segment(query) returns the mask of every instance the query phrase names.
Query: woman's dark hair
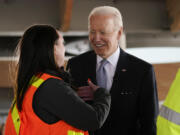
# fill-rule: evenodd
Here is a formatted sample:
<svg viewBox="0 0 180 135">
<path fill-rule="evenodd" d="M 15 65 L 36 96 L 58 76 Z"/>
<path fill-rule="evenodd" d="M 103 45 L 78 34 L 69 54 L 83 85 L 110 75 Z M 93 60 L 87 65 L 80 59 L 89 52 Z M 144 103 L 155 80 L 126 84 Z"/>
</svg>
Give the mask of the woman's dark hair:
<svg viewBox="0 0 180 135">
<path fill-rule="evenodd" d="M 33 25 L 25 31 L 25 32 L 20 40 L 18 44 L 19 60 L 16 69 L 16 78 L 15 83 L 16 85 L 14 89 L 15 89 L 15 100 L 17 104 L 18 110 L 21 111 L 22 107 L 22 103 L 23 99 L 28 87 L 30 79 L 32 78 L 32 76 L 38 73 L 43 72 L 48 69 L 53 70 L 57 70 L 58 67 L 56 65 L 54 55 L 54 46 L 56 41 L 59 37 L 59 36 L 56 29 L 49 25 Z"/>
</svg>

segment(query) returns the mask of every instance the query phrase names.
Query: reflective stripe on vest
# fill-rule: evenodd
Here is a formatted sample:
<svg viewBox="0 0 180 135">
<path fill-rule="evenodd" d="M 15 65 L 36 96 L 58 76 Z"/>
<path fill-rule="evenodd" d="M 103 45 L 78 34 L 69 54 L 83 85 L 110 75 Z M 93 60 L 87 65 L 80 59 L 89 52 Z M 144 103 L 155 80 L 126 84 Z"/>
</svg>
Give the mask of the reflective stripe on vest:
<svg viewBox="0 0 180 135">
<path fill-rule="evenodd" d="M 80 132 L 76 132 L 72 130 L 69 130 L 68 133 L 68 135 L 84 135 L 84 133 Z"/>
<path fill-rule="evenodd" d="M 37 88 L 46 80 L 44 80 L 35 76 L 34 75 L 30 81 L 30 85 L 31 85 Z"/>
<path fill-rule="evenodd" d="M 171 122 L 176 124 L 179 125 L 180 125 L 180 113 L 178 113 L 167 107 L 163 105 L 161 108 L 160 114 L 159 115 L 164 118 Z"/>
<path fill-rule="evenodd" d="M 11 112 L 13 122 L 15 129 L 17 135 L 19 135 L 20 123 L 20 119 L 17 107 L 17 104 L 14 104 L 14 105 Z"/>
</svg>

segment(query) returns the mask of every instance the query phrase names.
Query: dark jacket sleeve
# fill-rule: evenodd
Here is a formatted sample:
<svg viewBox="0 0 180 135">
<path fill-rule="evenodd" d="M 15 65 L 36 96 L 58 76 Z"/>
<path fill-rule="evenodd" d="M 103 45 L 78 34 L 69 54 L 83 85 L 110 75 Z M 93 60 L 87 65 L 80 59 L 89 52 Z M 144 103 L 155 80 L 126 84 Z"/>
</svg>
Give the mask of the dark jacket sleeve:
<svg viewBox="0 0 180 135">
<path fill-rule="evenodd" d="M 35 93 L 33 101 L 33 107 L 36 114 L 45 121 L 50 117 L 54 117 L 54 118 L 63 120 L 69 124 L 79 129 L 86 130 L 95 130 L 101 127 L 105 120 L 109 112 L 110 106 L 110 102 L 111 100 L 110 95 L 105 89 L 99 88 L 94 94 L 94 104 L 90 105 L 86 103 L 77 95 L 75 91 L 64 82 L 60 80 L 51 78 L 44 82 Z M 38 113 L 38 109 L 39 110 L 45 113 Z M 46 115 L 47 116 L 42 116 L 42 115 Z"/>
<path fill-rule="evenodd" d="M 156 135 L 156 121 L 159 110 L 158 103 L 157 87 L 156 84 L 155 74 L 152 65 L 145 73 L 143 79 L 141 92 L 140 99 L 140 130 L 141 134 L 139 135 Z"/>
</svg>

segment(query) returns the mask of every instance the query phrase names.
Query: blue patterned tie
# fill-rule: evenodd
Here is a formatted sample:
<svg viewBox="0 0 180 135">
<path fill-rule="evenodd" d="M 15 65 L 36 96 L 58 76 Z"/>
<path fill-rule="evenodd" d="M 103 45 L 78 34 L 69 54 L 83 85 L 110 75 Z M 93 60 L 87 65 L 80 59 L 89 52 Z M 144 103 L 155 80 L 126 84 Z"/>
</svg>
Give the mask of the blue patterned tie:
<svg viewBox="0 0 180 135">
<path fill-rule="evenodd" d="M 97 71 L 96 77 L 98 86 L 103 87 L 101 88 L 106 88 L 107 80 L 107 74 L 105 69 L 105 65 L 109 62 L 105 59 L 104 58 L 101 62 L 101 64 L 98 70 Z"/>
</svg>

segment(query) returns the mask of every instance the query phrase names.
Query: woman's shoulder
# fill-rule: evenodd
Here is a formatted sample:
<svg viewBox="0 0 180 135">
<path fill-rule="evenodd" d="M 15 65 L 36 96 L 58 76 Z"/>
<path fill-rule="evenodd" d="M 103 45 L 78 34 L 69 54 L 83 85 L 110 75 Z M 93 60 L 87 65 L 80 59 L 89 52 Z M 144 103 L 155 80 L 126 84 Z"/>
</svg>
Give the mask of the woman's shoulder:
<svg viewBox="0 0 180 135">
<path fill-rule="evenodd" d="M 55 100 L 59 101 L 57 100 L 62 99 L 67 95 L 69 94 L 67 93 L 72 93 L 72 94 L 74 93 L 71 87 L 66 83 L 62 80 L 61 80 L 54 78 L 50 78 L 48 79 L 43 83 L 42 83 L 36 91 L 34 95 L 33 99 L 37 101 L 37 100 L 40 101 L 50 101 Z"/>
<path fill-rule="evenodd" d="M 69 89 L 67 88 L 70 87 L 68 83 L 64 82 L 65 81 L 57 78 L 50 78 L 46 80 L 39 88 L 39 89 L 43 89 L 43 92 L 47 92 L 46 91 L 49 93 L 50 92 L 57 92 L 55 91 L 60 92 L 61 92 L 65 89 Z"/>
</svg>

